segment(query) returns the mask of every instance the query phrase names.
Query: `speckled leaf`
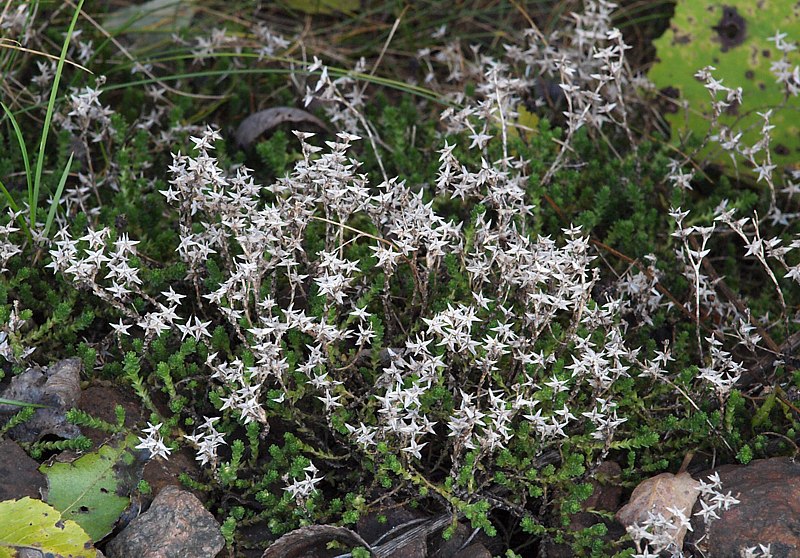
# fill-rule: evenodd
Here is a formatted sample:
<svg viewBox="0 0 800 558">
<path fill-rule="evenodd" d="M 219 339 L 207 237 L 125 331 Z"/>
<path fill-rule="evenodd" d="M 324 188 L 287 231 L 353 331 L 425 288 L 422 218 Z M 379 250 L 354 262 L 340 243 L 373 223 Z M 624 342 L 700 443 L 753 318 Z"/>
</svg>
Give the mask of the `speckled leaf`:
<svg viewBox="0 0 800 558">
<path fill-rule="evenodd" d="M 694 74 L 705 66 L 715 66 L 713 75 L 727 87 L 743 89 L 743 106 L 729 109 L 720 123 L 745 132 L 742 139 L 745 144 L 752 145 L 760 139 L 761 118 L 755 113 L 780 106 L 784 98 L 783 84 L 777 84 L 769 65 L 781 56 L 773 43 L 767 40 L 779 31 L 787 34 L 787 41 L 800 41 L 800 3 L 795 0 L 726 0 L 722 2 L 703 0 L 680 0 L 669 28 L 654 44 L 657 50 L 657 59 L 648 76 L 666 97 L 677 97 L 677 103 L 664 102 L 674 141 L 679 144 L 690 135 L 703 139 L 708 129 L 708 118 L 711 110 L 709 93 Z M 800 99 L 792 96 L 786 106 L 774 112 L 770 122 L 777 127 L 773 130 L 771 145 L 773 161 L 781 167 L 794 165 L 800 153 Z M 731 165 L 729 156 L 713 146 L 701 154 L 724 166 Z M 792 66 L 800 64 L 800 53 L 796 51 L 788 58 Z M 688 101 L 688 112 L 679 106 L 683 100 Z"/>
<path fill-rule="evenodd" d="M 139 440 L 135 436 L 130 435 L 123 440 L 102 446 L 98 451 L 83 456 L 69 463 L 55 463 L 51 465 L 44 465 L 39 469 L 47 476 L 48 488 L 45 500 L 59 510 L 64 518 L 73 520 L 86 530 L 94 541 L 99 541 L 109 533 L 122 512 L 126 509 L 129 503 L 129 494 L 140 478 L 144 463 L 135 447 Z"/>
<path fill-rule="evenodd" d="M 142 4 L 130 5 L 112 12 L 103 20 L 103 24 L 106 29 L 114 31 L 122 29 L 129 33 L 138 33 L 146 31 L 159 31 L 163 33 L 166 30 L 173 32 L 189 26 L 196 9 L 195 2 L 191 0 L 151 0 Z"/>
<path fill-rule="evenodd" d="M 90 558 L 96 555 L 91 538 L 79 525 L 72 521 L 63 519 L 58 511 L 44 502 L 26 497 L 19 500 L 11 500 L 0 502 L 0 558 L 15 558 L 18 554 L 18 550 L 32 548 L 39 550 L 42 554 L 56 558 L 70 557 L 75 558 Z"/>
</svg>

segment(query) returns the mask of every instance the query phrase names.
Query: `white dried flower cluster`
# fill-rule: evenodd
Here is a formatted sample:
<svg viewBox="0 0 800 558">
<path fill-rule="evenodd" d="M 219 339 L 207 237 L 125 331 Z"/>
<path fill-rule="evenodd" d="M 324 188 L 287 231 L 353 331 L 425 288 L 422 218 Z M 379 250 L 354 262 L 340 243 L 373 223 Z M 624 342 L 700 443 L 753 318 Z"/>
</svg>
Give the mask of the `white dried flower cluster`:
<svg viewBox="0 0 800 558">
<path fill-rule="evenodd" d="M 101 105 L 99 98 L 102 92 L 101 88 L 106 78 L 102 76 L 97 79 L 96 87 L 85 87 L 81 90 L 74 90 L 69 96 L 69 111 L 65 118 L 58 115 L 54 118 L 62 128 L 70 131 L 84 138 L 88 138 L 94 143 L 107 140 L 114 131 L 111 122 L 111 116 L 115 113 L 110 107 Z"/>
<path fill-rule="evenodd" d="M 21 230 L 13 225 L 22 214 L 21 212 L 14 212 L 9 209 L 9 222 L 0 226 L 0 273 L 7 272 L 6 266 L 10 258 L 22 252 L 22 249 L 13 241 L 9 237 L 11 234 Z"/>
<path fill-rule="evenodd" d="M 98 203 L 92 203 L 91 198 L 100 199 L 99 189 L 105 186 L 118 192 L 116 165 L 110 165 L 102 172 L 96 171 L 89 155 L 92 150 L 92 145 L 100 143 L 106 152 L 111 151 L 112 138 L 115 133 L 111 118 L 115 113 L 110 107 L 102 105 L 99 100 L 106 79 L 103 75 L 96 79 L 95 87 L 85 87 L 81 90 L 73 89 L 69 96 L 66 113 L 55 113 L 54 122 L 63 129 L 70 131 L 73 136 L 72 144 L 74 157 L 87 161 L 85 167 L 78 175 L 78 182 L 68 181 L 59 203 L 64 206 L 66 215 L 74 215 L 80 211 L 93 217 L 99 214 L 100 208 Z"/>
<path fill-rule="evenodd" d="M 262 22 L 259 22 L 253 31 L 261 46 L 256 50 L 260 60 L 267 57 L 271 57 L 276 55 L 280 52 L 284 51 L 290 46 L 290 41 Z"/>
<path fill-rule="evenodd" d="M 783 224 L 788 224 L 788 220 L 800 216 L 796 211 L 790 214 L 783 213 L 777 205 L 777 195 L 779 180 L 783 181 L 786 188 L 792 187 L 787 174 L 774 172 L 779 169 L 777 164 L 773 162 L 770 146 L 771 132 L 775 127 L 771 122 L 773 109 L 755 113 L 762 119 L 758 141 L 751 145 L 746 145 L 742 142 L 743 130 L 733 129 L 720 123 L 720 117 L 727 111 L 737 109 L 743 102 L 741 87 L 731 88 L 722 84 L 722 80 L 714 79 L 713 72 L 717 69 L 712 66 L 708 66 L 696 72 L 695 77 L 703 82 L 711 97 L 712 114 L 709 129 L 708 139 L 715 142 L 729 155 L 735 169 L 740 159 L 745 161 L 757 175 L 756 181 L 766 183 L 770 193 L 770 206 L 767 218 Z M 798 94 L 795 78 L 776 68 L 776 64 L 787 64 L 786 57 L 795 47 L 791 44 L 784 41 L 785 35 L 779 33 L 772 39 L 783 54 L 783 60 L 773 64 L 773 71 L 778 77 L 778 82 L 787 85 L 787 96 Z M 794 72 L 799 71 L 796 66 Z"/>
<path fill-rule="evenodd" d="M 226 176 L 210 153 L 219 134 L 211 129 L 192 139 L 199 153 L 195 158 L 176 154 L 169 188 L 162 192 L 180 213 L 182 225 L 179 254 L 189 265 L 191 277 L 200 278 L 208 254 L 219 253 L 230 263 L 218 288 L 203 295 L 242 337 L 256 360 L 251 367 L 237 359 L 226 362 L 211 354 L 207 362 L 225 393 L 222 410 L 234 410 L 244 423 L 256 420 L 266 425 L 265 392 L 268 388 L 293 389 L 282 339 L 292 329 L 311 337 L 306 357 L 295 364 L 328 418 L 359 395 L 375 402 L 375 415 L 346 426 L 355 444 L 369 451 L 380 440 L 393 442 L 408 459 L 422 459 L 429 437 L 437 437 L 437 422 L 428 416 L 422 397 L 443 378 L 459 405 L 447 424 L 454 450 L 453 475 L 466 450 L 477 449 L 486 457 L 508 446 L 514 434 L 512 423 L 516 417 L 527 419 L 543 447 L 578 430 L 588 429 L 592 437 L 608 444 L 625 418 L 617 415 L 615 401 L 599 396 L 597 406 L 577 417 L 564 402 L 556 404 L 553 395 L 585 388 L 598 395 L 608 391 L 616 380 L 629 374 L 638 352 L 627 347 L 615 319 L 619 303 L 588 309 L 595 280 L 588 242 L 577 227 L 564 230 L 567 240 L 561 245 L 546 237 L 532 238 L 517 231 L 507 204 L 506 179 L 481 179 L 477 170 L 470 195 L 485 200 L 503 216 L 492 222 L 479 215 L 468 252 L 463 254 L 468 278 L 476 292 L 474 304 L 453 304 L 422 319 L 423 329 L 390 357 L 373 386 L 361 386 L 329 361 L 329 346 L 348 340 L 367 347 L 374 333 L 368 313 L 354 303 L 364 286 L 361 266 L 341 255 L 344 243 L 367 241 L 388 276 L 401 261 L 410 266 L 424 297 L 429 278 L 440 271 L 445 255 L 462 253 L 465 242 L 461 228 L 441 219 L 423 199 L 395 178 L 373 190 L 346 151 L 357 138 L 344 132 L 324 150 L 309 143 L 310 134 L 298 133 L 304 155 L 291 174 L 265 189 L 255 184 L 245 168 L 237 168 L 235 177 Z M 562 372 L 549 370 L 556 357 L 536 349 L 537 340 L 555 320 L 565 318 L 587 332 L 569 337 L 576 345 L 571 364 Z M 303 248 L 304 234 L 315 219 L 325 230 L 325 247 L 308 260 Z M 309 288 L 325 302 L 323 315 L 340 317 L 324 322 L 295 307 L 294 301 L 310 296 Z M 453 178 L 438 181 L 448 190 L 452 181 L 472 180 L 470 171 L 451 154 L 440 172 Z M 359 233 L 342 225 L 358 213 L 368 217 L 382 237 Z M 466 379 L 500 374 L 524 376 L 501 390 Z M 276 285 L 283 277 L 289 289 L 280 305 L 273 296 L 263 296 L 264 285 Z M 512 172 L 518 182 L 527 180 L 521 168 Z M 196 316 L 193 320 L 201 340 L 203 325 Z M 276 201 L 267 204 L 261 195 L 270 191 Z M 588 338 L 593 332 L 604 339 L 602 345 Z M 501 361 L 512 363 L 513 370 L 500 370 Z M 497 325 L 476 327 L 500 317 Z"/>
<path fill-rule="evenodd" d="M 284 489 L 295 499 L 298 504 L 302 506 L 304 501 L 311 497 L 316 489 L 317 484 L 324 478 L 316 475 L 319 471 L 312 462 L 304 470 L 304 476 L 300 479 L 292 479 L 290 483 L 288 478 L 284 479 L 288 484 Z"/>
<path fill-rule="evenodd" d="M 670 212 L 677 226 L 672 235 L 681 242 L 676 248 L 677 260 L 684 265 L 684 274 L 692 286 L 692 300 L 687 306 L 697 323 L 697 345 L 702 348 L 708 346 L 708 354 L 700 375 L 713 389 L 723 403 L 743 371 L 743 366 L 732 358 L 729 352 L 722 349 L 721 342 L 726 336 L 734 338 L 750 351 L 755 351 L 763 340 L 757 320 L 748 310 L 719 292 L 718 285 L 721 278 L 711 276 L 706 272 L 712 237 L 734 233 L 744 245 L 744 257 L 756 260 L 772 287 L 783 311 L 782 319 L 786 321 L 786 305 L 783 292 L 785 280 L 800 281 L 800 267 L 790 254 L 800 246 L 800 239 L 788 241 L 778 237 L 764 238 L 761 231 L 766 220 L 773 226 L 788 226 L 799 214 L 787 210 L 798 187 L 794 181 L 800 174 L 796 171 L 777 174 L 770 153 L 771 111 L 760 114 L 763 120 L 761 139 L 752 146 L 745 146 L 740 141 L 742 132 L 733 132 L 717 122 L 722 113 L 734 103 L 742 103 L 741 90 L 728 88 L 712 76 L 714 68 L 708 67 L 698 72 L 697 78 L 703 80 L 714 100 L 712 127 L 717 132 L 709 137 L 729 153 L 733 163 L 743 157 L 757 173 L 757 182 L 766 182 L 770 193 L 770 208 L 764 220 L 755 212 L 752 217 L 738 217 L 736 208 L 730 207 L 728 200 L 723 200 L 715 210 L 713 221 L 706 226 L 686 225 L 690 212 L 677 207 Z M 677 189 L 690 190 L 694 172 L 682 170 L 687 161 L 672 160 L 667 178 Z M 699 324 L 701 314 L 714 316 L 714 336 L 701 335 Z M 784 207 L 780 206 L 778 193 L 787 195 Z M 778 189 L 779 179 L 783 181 L 783 188 Z M 717 98 L 719 93 L 724 93 L 724 99 Z"/>
<path fill-rule="evenodd" d="M 209 36 L 199 36 L 195 37 L 195 46 L 192 50 L 193 60 L 193 65 L 203 65 L 208 58 L 213 58 L 216 53 L 222 48 L 233 44 L 238 45 L 238 38 L 228 35 L 227 29 L 214 27 Z"/>
<path fill-rule="evenodd" d="M 217 452 L 218 446 L 226 444 L 224 437 L 213 425 L 220 417 L 204 417 L 204 421 L 199 427 L 199 431 L 192 435 L 185 435 L 184 438 L 196 446 L 197 450 L 196 460 L 202 465 L 209 464 L 215 469 L 218 462 Z"/>
<path fill-rule="evenodd" d="M 771 544 L 764 545 L 760 544 L 752 547 L 747 547 L 740 550 L 740 558 L 772 558 L 773 556 L 771 552 Z"/>
<path fill-rule="evenodd" d="M 136 245 L 138 241 L 131 240 L 125 232 L 109 243 L 110 230 L 106 227 L 96 230 L 90 228 L 87 234 L 74 240 L 66 228 L 62 229 L 56 234 L 55 249 L 50 250 L 51 260 L 47 267 L 72 279 L 77 286 L 88 290 L 130 316 L 137 315 L 125 305 L 130 299 L 132 293 L 142 294 L 140 287 L 142 283 L 138 269 L 130 264 L 130 260 L 136 253 Z"/>
<path fill-rule="evenodd" d="M 717 472 L 707 476 L 706 481 L 699 481 L 700 498 L 701 510 L 694 515 L 703 518 L 705 525 L 716 519 L 720 519 L 717 512 L 723 512 L 729 510 L 731 506 L 740 503 L 738 499 L 733 496 L 730 491 L 724 494 L 721 492 L 722 483 Z"/>
<path fill-rule="evenodd" d="M 663 274 L 657 267 L 657 258 L 650 253 L 642 258 L 647 262 L 647 267 L 643 267 L 641 271 L 633 269 L 629 270 L 617 283 L 617 288 L 623 296 L 620 311 L 625 315 L 633 315 L 636 320 L 653 326 L 652 316 L 663 304 L 664 295 L 658 288 L 659 282 Z"/>
<path fill-rule="evenodd" d="M 658 558 L 663 555 L 667 555 L 673 558 L 682 558 L 686 556 L 676 540 L 676 535 L 683 527 L 693 531 L 690 520 L 681 508 L 671 507 L 667 510 L 672 514 L 670 518 L 661 513 L 648 512 L 648 518 L 640 524 L 634 524 L 626 529 L 637 547 L 637 552 L 631 556 L 635 558 Z"/>
<path fill-rule="evenodd" d="M 11 38 L 20 42 L 23 46 L 27 45 L 31 38 L 36 32 L 33 22 L 39 7 L 35 4 L 23 2 L 12 7 L 14 9 L 4 10 L 0 18 L 0 35 Z"/>
<path fill-rule="evenodd" d="M 144 437 L 139 437 L 140 444 L 134 447 L 137 449 L 147 450 L 150 454 L 150 458 L 159 457 L 166 459 L 170 454 L 172 450 L 165 445 L 163 438 L 159 431 L 162 426 L 162 422 L 155 425 L 148 422 L 148 427 L 142 430 L 147 435 Z"/>
<path fill-rule="evenodd" d="M 27 325 L 27 321 L 21 313 L 19 305 L 19 301 L 14 301 L 13 307 L 10 310 L 8 318 L 4 324 L 0 327 L 0 357 L 4 358 L 7 362 L 22 363 L 35 351 L 35 347 L 29 347 L 21 346 L 19 342 L 20 335 Z"/>
<path fill-rule="evenodd" d="M 795 41 L 787 40 L 787 33 L 776 31 L 775 35 L 767 40 L 774 43 L 776 48 L 781 54 L 780 58 L 771 63 L 770 68 L 776 79 L 776 82 L 784 85 L 787 96 L 796 96 L 800 95 L 800 65 L 795 64 L 793 68 L 789 60 L 790 55 L 794 52 L 797 52 L 797 45 Z"/>
</svg>

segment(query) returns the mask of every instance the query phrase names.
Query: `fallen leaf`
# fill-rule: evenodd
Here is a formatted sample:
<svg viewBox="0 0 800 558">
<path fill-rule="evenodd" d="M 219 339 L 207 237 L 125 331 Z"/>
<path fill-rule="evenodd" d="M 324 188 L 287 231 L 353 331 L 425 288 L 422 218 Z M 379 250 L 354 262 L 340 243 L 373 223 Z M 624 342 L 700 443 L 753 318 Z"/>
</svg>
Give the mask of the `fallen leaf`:
<svg viewBox="0 0 800 558">
<path fill-rule="evenodd" d="M 102 446 L 98 451 L 87 454 L 69 463 L 55 463 L 51 465 L 43 465 L 39 470 L 47 476 L 48 487 L 45 500 L 59 510 L 64 518 L 74 520 L 96 541 L 100 540 L 112 530 L 116 521 L 129 505 L 130 501 L 129 494 L 141 478 L 144 461 L 135 449 L 138 439 L 131 434 L 127 438 Z"/>
<path fill-rule="evenodd" d="M 699 488 L 699 482 L 694 479 L 687 472 L 681 472 L 676 475 L 669 473 L 663 473 L 641 482 L 633 491 L 630 501 L 617 512 L 616 518 L 626 529 L 635 523 L 640 524 L 647 520 L 649 513 L 660 514 L 668 521 L 680 526 L 674 536 L 677 547 L 681 550 L 687 529 L 668 508 L 681 510 L 686 518 L 690 518 L 692 508 L 700 493 Z"/>
<path fill-rule="evenodd" d="M 284 535 L 269 546 L 263 554 L 261 558 L 301 558 L 306 556 L 315 548 L 324 548 L 330 542 L 336 540 L 351 546 L 362 546 L 368 548 L 369 546 L 358 534 L 346 528 L 329 525 L 313 525 L 299 528 Z"/>
<path fill-rule="evenodd" d="M 700 69 L 711 64 L 715 69 L 712 75 L 727 87 L 742 87 L 743 108 L 732 104 L 719 118 L 719 125 L 742 131 L 741 145 L 751 146 L 762 140 L 761 128 L 763 120 L 759 114 L 772 109 L 769 149 L 773 164 L 790 167 L 796 163 L 796 154 L 800 146 L 800 121 L 797 116 L 800 105 L 800 98 L 785 94 L 785 86 L 776 82 L 770 66 L 782 57 L 770 39 L 779 31 L 787 34 L 790 42 L 800 36 L 800 11 L 794 2 L 770 2 L 747 0 L 681 0 L 676 3 L 674 15 L 665 33 L 652 43 L 658 54 L 647 75 L 668 101 L 663 112 L 670 125 L 673 143 L 680 145 L 689 137 L 703 138 L 707 134 L 711 110 L 711 97 L 703 82 L 693 75 Z M 729 155 L 713 141 L 699 153 L 700 157 L 709 157 L 732 172 L 755 175 L 755 171 L 740 162 L 735 168 Z M 789 59 L 789 72 L 798 63 L 797 52 L 793 52 Z M 720 93 L 717 99 L 724 99 L 726 94 Z"/>
<path fill-rule="evenodd" d="M 11 500 L 0 502 L 0 558 L 13 558 L 26 549 L 37 549 L 41 554 L 55 558 L 94 558 L 96 553 L 89 535 L 74 521 L 64 520 L 59 512 L 44 502 L 27 497 L 19 500 Z"/>
<path fill-rule="evenodd" d="M 321 120 L 312 114 L 304 110 L 290 107 L 274 107 L 257 112 L 245 118 L 240 124 L 235 133 L 235 138 L 238 144 L 243 147 L 248 147 L 263 133 L 283 123 L 288 123 L 308 122 L 322 129 L 328 130 L 328 126 Z"/>
<path fill-rule="evenodd" d="M 196 10 L 195 2 L 188 0 L 151 0 L 142 4 L 131 5 L 112 12 L 103 20 L 103 27 L 111 31 L 118 32 L 122 30 L 127 33 L 141 33 L 146 31 L 169 32 L 174 32 L 189 26 Z M 153 40 L 151 35 L 148 40 Z"/>
</svg>

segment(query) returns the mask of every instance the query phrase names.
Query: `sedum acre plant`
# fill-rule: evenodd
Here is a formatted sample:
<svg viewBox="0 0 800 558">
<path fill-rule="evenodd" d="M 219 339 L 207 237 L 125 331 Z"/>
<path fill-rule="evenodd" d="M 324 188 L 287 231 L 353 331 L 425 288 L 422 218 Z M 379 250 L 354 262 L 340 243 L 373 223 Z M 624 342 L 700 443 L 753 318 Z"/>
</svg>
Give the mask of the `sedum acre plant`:
<svg viewBox="0 0 800 558">
<path fill-rule="evenodd" d="M 133 388 L 150 419 L 136 446 L 163 460 L 184 447 L 192 450 L 203 472 L 182 482 L 205 493 L 233 554 L 248 546 L 241 531 L 256 524 L 269 530 L 265 544 L 301 524 L 350 523 L 393 506 L 389 499 L 468 522 L 512 554 L 531 544 L 568 543 L 576 555 L 650 556 L 675 542 L 663 517 L 618 537 L 608 536 L 605 522 L 578 531 L 569 524 L 595 489 L 590 481 L 604 462 L 616 461 L 626 484 L 679 463 L 690 450 L 744 461 L 767 448 L 758 426 L 746 419 L 753 406 L 738 389 L 758 365 L 771 372 L 781 391 L 797 383 L 782 358 L 795 334 L 798 272 L 794 201 L 796 173 L 758 160 L 766 188 L 746 191 L 722 177 L 718 190 L 701 199 L 691 161 L 644 137 L 653 88 L 625 62 L 626 38 L 612 23 L 614 4 L 596 0 L 549 36 L 533 25 L 495 52 L 440 41 L 416 54 L 427 97 L 411 86 L 396 104 L 375 87 L 365 61 L 349 71 L 327 65 L 318 57 L 292 63 L 296 99 L 338 131 L 328 134 L 280 129 L 249 153 L 238 149 L 225 128 L 186 122 L 191 97 L 165 101 L 168 91 L 145 64 L 131 70 L 149 73 L 140 114 L 123 102 L 118 113 L 104 100 L 115 92 L 110 79 L 71 92 L 59 116 L 59 146 L 79 145 L 81 170 L 64 187 L 55 236 L 25 243 L 13 222 L 26 216 L 14 211 L 0 229 L 1 354 L 15 371 L 56 354 L 79 354 L 93 377 L 111 378 Z M 248 30 L 249 44 L 221 31 L 185 42 L 196 63 L 231 77 L 243 62 L 278 64 L 292 42 L 263 25 Z M 720 88 L 708 67 L 698 75 L 715 96 Z M 539 116 L 535 129 L 520 123 L 526 111 Z M 78 43 L 76 50 L 90 60 L 92 44 Z M 723 261 L 718 272 L 710 262 L 713 253 Z M 768 113 L 763 116 L 765 138 L 771 131 Z"/>
</svg>

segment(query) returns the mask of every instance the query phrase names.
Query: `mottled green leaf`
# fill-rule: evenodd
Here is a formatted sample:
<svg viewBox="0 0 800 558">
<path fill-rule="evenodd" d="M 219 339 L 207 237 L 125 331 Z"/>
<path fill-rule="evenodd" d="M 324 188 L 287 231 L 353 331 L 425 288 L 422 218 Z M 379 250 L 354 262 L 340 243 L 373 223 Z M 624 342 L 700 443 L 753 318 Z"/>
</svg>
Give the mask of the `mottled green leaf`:
<svg viewBox="0 0 800 558">
<path fill-rule="evenodd" d="M 189 26 L 196 10 L 196 6 L 194 0 L 151 0 L 142 4 L 130 5 L 112 12 L 103 20 L 103 26 L 112 31 L 117 31 L 121 29 L 128 33 L 151 32 L 163 33 L 174 32 Z"/>
<path fill-rule="evenodd" d="M 35 549 L 46 555 L 55 558 L 93 558 L 96 554 L 90 536 L 74 521 L 64 520 L 58 511 L 44 502 L 26 497 L 19 500 L 11 500 L 0 502 L 0 558 L 15 558 L 21 549 Z"/>
<path fill-rule="evenodd" d="M 706 136 L 711 109 L 709 93 L 694 74 L 705 66 L 715 66 L 713 75 L 727 87 L 743 89 L 743 105 L 729 110 L 721 119 L 720 123 L 745 132 L 741 140 L 750 146 L 759 140 L 762 120 L 756 113 L 775 108 L 770 122 L 777 127 L 772 132 L 771 150 L 773 162 L 783 167 L 795 164 L 800 153 L 800 99 L 792 96 L 784 107 L 784 86 L 777 83 L 769 65 L 782 55 L 768 39 L 779 31 L 787 34 L 786 41 L 795 42 L 800 38 L 800 4 L 794 0 L 728 0 L 724 2 L 692 0 L 680 0 L 677 5 L 670 27 L 654 44 L 657 50 L 657 59 L 648 76 L 658 88 L 669 96 L 677 95 L 678 104 L 665 103 L 667 118 L 672 128 L 673 139 L 679 144 L 690 135 L 700 138 Z M 701 154 L 725 166 L 732 165 L 729 156 L 713 144 Z M 800 63 L 800 54 L 796 51 L 789 58 L 792 67 Z M 688 111 L 679 106 L 682 101 L 688 102 Z M 739 171 L 743 169 L 742 163 L 737 161 Z"/>
<path fill-rule="evenodd" d="M 55 463 L 51 465 L 43 465 L 39 470 L 47 476 L 48 486 L 46 501 L 59 510 L 64 518 L 73 520 L 86 530 L 95 541 L 99 541 L 111 531 L 116 521 L 129 504 L 129 494 L 140 479 L 144 463 L 135 447 L 139 440 L 130 434 L 127 438 L 102 446 L 97 452 L 89 453 L 69 463 Z"/>
</svg>

